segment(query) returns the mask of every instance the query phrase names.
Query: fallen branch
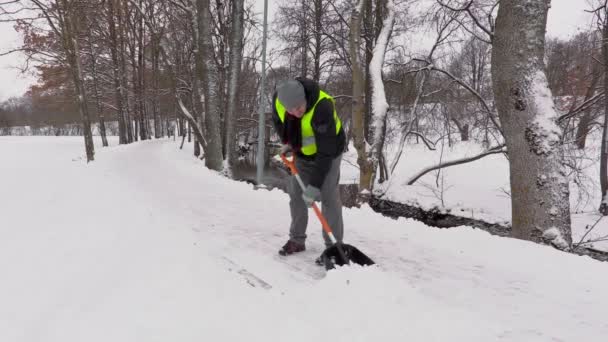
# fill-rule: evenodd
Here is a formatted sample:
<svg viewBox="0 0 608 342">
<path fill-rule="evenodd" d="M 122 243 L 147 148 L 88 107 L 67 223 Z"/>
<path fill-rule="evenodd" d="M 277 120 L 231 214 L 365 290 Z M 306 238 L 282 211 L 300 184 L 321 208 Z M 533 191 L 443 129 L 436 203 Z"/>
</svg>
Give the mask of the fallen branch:
<svg viewBox="0 0 608 342">
<path fill-rule="evenodd" d="M 604 98 L 604 94 L 605 93 L 601 92 L 588 99 L 581 104 L 577 107 L 571 110 L 567 113 L 563 115 L 558 118 L 558 123 L 562 123 L 565 120 L 573 117 L 582 112 L 586 110 L 590 107 L 596 104 L 600 100 Z"/>
<path fill-rule="evenodd" d="M 596 221 L 581 238 L 579 242 L 578 243 L 573 245 L 573 249 L 574 247 L 575 249 L 587 243 L 595 242 L 597 241 L 590 241 L 584 242 L 585 237 L 591 232 L 604 217 L 602 214 Z"/>
<path fill-rule="evenodd" d="M 178 96 L 177 99 L 181 111 L 179 111 L 182 115 L 188 122 L 192 128 L 197 140 L 201 145 L 204 151 L 206 151 L 207 143 L 201 131 L 199 126 L 194 118 L 190 113 L 181 100 Z"/>
<path fill-rule="evenodd" d="M 505 145 L 500 145 L 486 151 L 478 155 L 471 157 L 459 159 L 439 164 L 425 169 L 420 172 L 409 180 L 408 179 L 407 185 L 412 185 L 420 178 L 429 172 L 439 169 L 471 162 L 492 154 L 505 153 L 506 151 L 504 148 Z"/>
</svg>

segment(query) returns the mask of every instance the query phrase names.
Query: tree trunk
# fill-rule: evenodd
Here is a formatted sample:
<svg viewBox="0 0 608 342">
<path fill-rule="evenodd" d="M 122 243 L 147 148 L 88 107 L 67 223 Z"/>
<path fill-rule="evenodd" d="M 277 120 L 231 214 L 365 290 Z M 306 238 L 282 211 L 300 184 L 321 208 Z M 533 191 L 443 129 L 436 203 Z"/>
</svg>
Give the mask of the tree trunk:
<svg viewBox="0 0 608 342">
<path fill-rule="evenodd" d="M 372 111 L 372 85 L 370 73 L 370 64 L 373 57 L 373 51 L 375 40 L 374 23 L 373 0 L 366 0 L 365 11 L 363 17 L 363 23 L 365 46 L 364 54 L 365 58 L 365 79 L 364 83 L 365 87 L 365 92 L 364 101 L 365 105 L 364 120 L 364 131 L 366 140 L 370 140 L 370 133 L 371 131 L 369 126 L 371 121 Z"/>
<path fill-rule="evenodd" d="M 571 236 L 568 180 L 563 165 L 563 151 L 560 142 L 562 132 L 556 123 L 557 115 L 544 71 L 544 53 L 546 20 L 550 1 L 542 0 L 513 0 L 501 2 L 497 15 L 492 54 L 492 74 L 493 88 L 500 120 L 504 131 L 510 165 L 512 213 L 512 235 L 517 238 L 535 241 L 546 241 L 561 249 L 568 249 L 571 245 Z"/>
<path fill-rule="evenodd" d="M 230 172 L 235 160 L 236 152 L 234 148 L 235 134 L 235 128 L 237 104 L 237 100 L 238 84 L 240 76 L 243 48 L 244 7 L 244 0 L 232 0 L 232 21 L 230 55 L 230 74 L 228 86 L 228 104 L 225 118 L 226 132 L 225 136 L 226 156 L 225 158 L 228 166 L 228 172 Z"/>
<path fill-rule="evenodd" d="M 147 128 L 146 111 L 146 102 L 145 97 L 146 91 L 145 72 L 145 61 L 144 54 L 145 56 L 144 37 L 145 31 L 143 14 L 137 12 L 138 17 L 138 35 L 137 58 L 137 63 L 138 95 L 139 111 L 138 115 L 140 130 L 139 135 L 141 140 L 146 140 L 150 136 Z M 139 0 L 139 7 L 142 8 L 143 0 Z"/>
<path fill-rule="evenodd" d="M 117 115 L 119 134 L 119 144 L 128 144 L 127 131 L 127 126 L 125 109 L 123 100 L 124 98 L 124 88 L 122 83 L 122 79 L 120 75 L 120 55 L 119 42 L 115 20 L 116 16 L 120 15 L 117 11 L 116 4 L 115 2 L 120 0 L 108 0 L 108 14 L 107 12 L 110 37 L 110 48 L 112 61 L 113 71 L 112 75 L 113 77 L 115 99 L 118 112 Z"/>
<path fill-rule="evenodd" d="M 352 126 L 351 130 L 355 147 L 358 155 L 357 162 L 360 169 L 360 179 L 359 186 L 360 192 L 370 191 L 372 184 L 372 165 L 368 158 L 368 154 L 366 150 L 365 123 L 365 104 L 363 100 L 364 88 L 363 72 L 361 66 L 359 55 L 359 48 L 361 45 L 361 13 L 368 0 L 359 0 L 359 2 L 353 10 L 350 21 L 349 50 L 351 60 L 353 89 L 352 106 Z"/>
<path fill-rule="evenodd" d="M 160 70 L 159 66 L 160 54 L 160 40 L 157 36 L 157 33 L 154 32 L 152 57 L 153 59 L 152 64 L 153 62 L 153 90 L 152 107 L 154 122 L 154 137 L 158 139 L 162 136 L 162 120 L 160 116 L 160 109 L 159 100 L 160 96 L 159 92 L 160 84 Z"/>
<path fill-rule="evenodd" d="M 129 102 L 128 89 L 127 87 L 128 83 L 127 60 L 126 47 L 127 34 L 126 29 L 126 12 L 127 14 L 126 5 L 126 0 L 122 1 L 118 0 L 118 31 L 119 47 L 120 71 L 122 86 L 121 86 L 125 111 L 124 111 L 126 126 L 126 131 L 127 143 L 133 142 L 133 123 L 131 118 Z"/>
<path fill-rule="evenodd" d="M 608 96 L 605 96 L 604 102 L 605 106 L 602 141 L 601 147 L 600 166 L 600 182 L 602 194 L 602 200 L 599 209 L 600 213 L 605 216 L 608 215 L 608 198 L 607 194 L 608 190 Z M 608 56 L 608 8 L 605 9 L 604 23 L 602 33 L 602 48 L 604 61 L 604 65 L 607 66 Z M 604 71 L 604 90 L 605 94 L 608 94 L 608 72 L 605 66 Z"/>
<path fill-rule="evenodd" d="M 102 140 L 102 146 L 105 147 L 109 146 L 107 138 L 106 129 L 105 120 L 104 116 L 100 114 L 99 117 L 99 121 L 100 133 Z"/>
<path fill-rule="evenodd" d="M 102 146 L 107 147 L 108 145 L 104 115 L 103 114 L 103 108 L 100 101 L 101 96 L 99 90 L 99 74 L 97 68 L 98 61 L 95 55 L 93 49 L 92 38 L 93 36 L 89 27 L 88 37 L 89 41 L 88 45 L 91 58 L 91 67 L 93 86 L 93 91 L 95 99 L 97 114 L 99 121 L 99 127 L 100 135 L 102 139 Z"/>
<path fill-rule="evenodd" d="M 212 24 L 209 0 L 197 0 L 197 16 L 199 43 L 199 58 L 203 70 L 198 75 L 203 86 L 204 95 L 205 101 L 204 105 L 205 111 L 205 131 L 207 142 L 207 149 L 205 152 L 205 164 L 208 168 L 218 171 L 222 170 L 223 164 L 221 131 L 221 124 L 217 66 L 214 60 L 214 51 L 212 39 Z"/>
<path fill-rule="evenodd" d="M 300 45 L 301 50 L 301 54 L 300 77 L 307 77 L 308 69 L 308 46 L 309 34 L 307 16 L 308 15 L 307 4 L 308 0 L 301 0 L 301 4 L 302 8 L 301 13 L 300 36 L 301 40 Z"/>
<path fill-rule="evenodd" d="M 586 139 L 591 127 L 591 123 L 593 120 L 592 108 L 589 108 L 584 111 L 584 113 L 579 122 L 576 133 L 576 144 L 579 149 L 584 149 L 586 144 Z M 593 62 L 592 74 L 592 78 L 591 83 L 588 88 L 585 95 L 583 102 L 587 101 L 594 95 L 596 86 L 599 81 L 600 75 L 600 64 L 596 62 Z M 605 47 L 603 44 L 603 50 Z M 604 41 L 606 39 L 604 36 Z"/>
<path fill-rule="evenodd" d="M 372 88 L 372 120 L 370 124 L 371 134 L 371 144 L 369 161 L 371 159 L 372 174 L 374 173 L 382 156 L 385 138 L 386 126 L 386 118 L 389 106 L 386 96 L 382 75 L 382 69 L 386 51 L 391 34 L 395 19 L 394 4 L 392 0 L 388 0 L 387 6 L 388 12 L 387 18 L 385 19 L 373 51 L 373 56 L 369 66 L 370 72 L 370 78 L 367 82 L 371 82 Z M 372 175 L 372 183 L 374 177 Z"/>
<path fill-rule="evenodd" d="M 61 8 L 58 20 L 62 21 L 61 26 L 63 30 L 61 38 L 66 55 L 72 77 L 77 98 L 77 102 L 82 122 L 87 162 L 94 161 L 94 146 L 92 137 L 91 126 L 87 103 L 87 98 L 83 80 L 79 46 L 78 41 L 78 36 L 77 25 L 75 24 L 76 16 L 74 12 L 74 2 L 68 3 L 68 0 L 61 0 Z"/>
<path fill-rule="evenodd" d="M 322 28 L 323 6 L 323 0 L 314 0 L 315 34 L 314 32 L 315 39 L 314 63 L 313 78 L 316 82 L 319 82 L 320 76 L 320 66 L 322 51 Z"/>
</svg>

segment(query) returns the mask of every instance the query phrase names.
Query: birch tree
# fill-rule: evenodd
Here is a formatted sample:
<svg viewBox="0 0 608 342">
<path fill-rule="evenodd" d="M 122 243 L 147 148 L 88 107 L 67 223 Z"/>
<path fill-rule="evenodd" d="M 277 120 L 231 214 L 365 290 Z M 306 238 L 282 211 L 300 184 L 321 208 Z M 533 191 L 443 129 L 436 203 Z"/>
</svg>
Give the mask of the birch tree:
<svg viewBox="0 0 608 342">
<path fill-rule="evenodd" d="M 571 245 L 571 237 L 569 195 L 569 185 L 563 165 L 563 153 L 560 141 L 562 132 L 556 123 L 557 115 L 544 71 L 544 52 L 546 24 L 550 1 L 544 0 L 514 0 L 501 2 L 498 9 L 493 42 L 492 59 L 492 77 L 494 94 L 508 153 L 511 184 L 512 220 L 512 235 L 517 238 L 535 241 L 546 241 L 561 249 L 569 249 Z"/>
</svg>

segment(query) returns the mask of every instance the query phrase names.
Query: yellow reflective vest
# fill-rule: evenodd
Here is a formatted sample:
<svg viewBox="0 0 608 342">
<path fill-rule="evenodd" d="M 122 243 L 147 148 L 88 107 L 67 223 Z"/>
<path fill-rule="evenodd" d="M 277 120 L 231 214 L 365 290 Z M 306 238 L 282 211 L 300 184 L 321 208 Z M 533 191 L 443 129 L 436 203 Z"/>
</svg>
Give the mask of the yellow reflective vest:
<svg viewBox="0 0 608 342">
<path fill-rule="evenodd" d="M 335 123 L 336 130 L 335 134 L 337 135 L 340 131 L 341 127 L 341 122 L 337 114 L 333 97 L 321 90 L 320 89 L 318 98 L 316 102 L 309 111 L 306 112 L 301 118 L 301 132 L 302 142 L 301 153 L 308 156 L 316 155 L 317 149 L 313 128 L 312 125 L 312 121 L 317 104 L 324 99 L 329 99 L 334 106 L 333 112 L 333 116 Z M 275 103 L 275 107 L 279 118 L 284 125 L 285 122 L 285 117 L 287 113 L 286 109 L 277 97 Z"/>
</svg>

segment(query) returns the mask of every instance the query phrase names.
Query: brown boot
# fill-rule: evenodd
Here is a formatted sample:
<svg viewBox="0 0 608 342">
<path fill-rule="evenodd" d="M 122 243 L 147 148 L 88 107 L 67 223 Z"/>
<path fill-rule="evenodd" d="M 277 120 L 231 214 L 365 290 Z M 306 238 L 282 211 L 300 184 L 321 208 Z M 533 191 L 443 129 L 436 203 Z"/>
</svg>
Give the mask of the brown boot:
<svg viewBox="0 0 608 342">
<path fill-rule="evenodd" d="M 289 240 L 279 251 L 278 253 L 283 256 L 289 255 L 300 252 L 305 251 L 305 244 L 302 244 Z"/>
</svg>

